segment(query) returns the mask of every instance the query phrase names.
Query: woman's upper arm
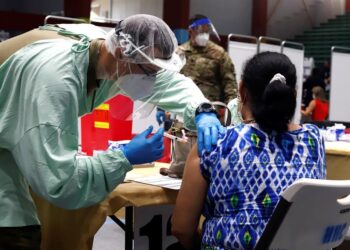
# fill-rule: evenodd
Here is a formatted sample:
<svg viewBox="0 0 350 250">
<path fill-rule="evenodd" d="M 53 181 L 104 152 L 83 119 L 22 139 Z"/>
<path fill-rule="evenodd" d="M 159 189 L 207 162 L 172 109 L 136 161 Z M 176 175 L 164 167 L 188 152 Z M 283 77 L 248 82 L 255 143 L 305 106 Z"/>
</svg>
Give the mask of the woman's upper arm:
<svg viewBox="0 0 350 250">
<path fill-rule="evenodd" d="M 314 110 L 316 105 L 315 100 L 312 100 L 309 104 L 305 111 L 306 116 L 307 115 L 311 115 L 312 114 Z"/>
<path fill-rule="evenodd" d="M 173 231 L 182 234 L 195 234 L 196 232 L 200 216 L 207 192 L 208 184 L 202 175 L 200 169 L 200 159 L 197 153 L 197 146 L 195 145 L 192 149 L 188 157 L 186 162 L 182 184 L 181 188 L 177 197 L 176 205 L 174 210 L 173 217 Z"/>
</svg>

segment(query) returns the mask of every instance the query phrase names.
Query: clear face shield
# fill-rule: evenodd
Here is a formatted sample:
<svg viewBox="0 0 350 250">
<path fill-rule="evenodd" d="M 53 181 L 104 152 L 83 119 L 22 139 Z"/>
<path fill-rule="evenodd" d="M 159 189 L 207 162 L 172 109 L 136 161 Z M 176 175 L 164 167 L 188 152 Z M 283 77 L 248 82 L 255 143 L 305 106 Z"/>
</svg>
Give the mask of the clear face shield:
<svg viewBox="0 0 350 250">
<path fill-rule="evenodd" d="M 113 39 L 117 47 L 121 48 L 122 53 L 122 57 L 117 59 L 124 67 L 122 72 L 117 72 L 118 78 L 116 83 L 123 93 L 134 101 L 133 113 L 126 109 L 118 110 L 118 119 L 125 120 L 146 119 L 151 116 L 159 102 L 164 96 L 170 86 L 171 81 L 163 81 L 159 80 L 166 71 L 179 72 L 185 63 L 181 57 L 175 53 L 177 42 L 175 36 L 168 26 L 160 19 L 152 16 L 144 15 L 136 15 L 140 17 L 136 23 L 134 19 L 132 25 L 128 25 L 128 19 L 122 21 L 117 25 Z M 117 66 L 117 70 L 123 67 Z"/>
<path fill-rule="evenodd" d="M 195 33 L 195 40 L 198 46 L 205 46 L 207 42 L 209 39 L 210 35 L 215 37 L 218 41 L 220 41 L 220 37 L 217 32 L 213 24 L 209 18 L 203 18 L 195 21 L 191 24 L 189 25 L 189 29 L 193 30 Z"/>
<path fill-rule="evenodd" d="M 132 74 L 127 75 L 118 80 L 118 85 L 122 91 L 121 95 L 123 95 L 129 98 L 133 101 L 132 105 L 132 109 L 121 107 L 119 110 L 113 111 L 114 115 L 118 120 L 133 121 L 137 120 L 140 122 L 149 124 L 153 119 L 155 122 L 156 116 L 156 107 L 159 106 L 158 104 L 165 96 L 167 92 L 171 86 L 171 81 L 158 80 L 163 77 L 162 75 L 168 73 L 164 70 L 159 70 L 156 75 Z"/>
</svg>

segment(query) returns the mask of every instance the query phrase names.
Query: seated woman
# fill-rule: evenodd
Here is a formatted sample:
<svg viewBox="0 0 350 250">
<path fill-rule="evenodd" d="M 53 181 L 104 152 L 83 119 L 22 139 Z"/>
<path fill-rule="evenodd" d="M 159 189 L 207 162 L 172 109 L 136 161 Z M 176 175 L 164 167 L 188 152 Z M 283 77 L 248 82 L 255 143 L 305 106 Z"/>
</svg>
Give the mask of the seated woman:
<svg viewBox="0 0 350 250">
<path fill-rule="evenodd" d="M 310 125 L 301 126 L 291 123 L 296 106 L 296 71 L 294 66 L 285 55 L 272 52 L 266 52 L 256 55 L 248 61 L 245 67 L 239 89 L 240 97 L 240 110 L 244 124 L 228 127 L 220 137 L 216 147 L 210 152 L 201 152 L 202 156 L 198 158 L 197 147 L 192 150 L 187 160 L 181 189 L 177 197 L 177 201 L 172 220 L 172 231 L 186 249 L 198 249 L 200 243 L 201 249 L 253 249 L 260 237 L 280 198 L 281 193 L 296 180 L 302 178 L 310 178 L 321 179 L 325 178 L 325 155 L 324 142 L 317 127 Z M 206 218 L 202 226 L 201 242 L 197 241 L 198 237 L 197 230 L 201 213 Z"/>
<path fill-rule="evenodd" d="M 317 86 L 312 88 L 312 91 L 313 99 L 305 110 L 301 110 L 302 115 L 307 116 L 311 116 L 312 120 L 315 121 L 323 121 L 327 119 L 328 118 L 329 110 L 329 104 L 325 97 L 325 92 L 323 88 L 319 86 Z"/>
</svg>

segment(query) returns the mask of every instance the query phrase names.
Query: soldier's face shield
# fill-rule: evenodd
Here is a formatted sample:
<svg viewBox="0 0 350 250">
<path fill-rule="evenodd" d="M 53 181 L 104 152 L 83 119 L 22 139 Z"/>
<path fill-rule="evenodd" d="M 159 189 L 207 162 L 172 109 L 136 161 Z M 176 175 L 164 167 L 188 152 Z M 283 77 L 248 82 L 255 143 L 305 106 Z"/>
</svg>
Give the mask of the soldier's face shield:
<svg viewBox="0 0 350 250">
<path fill-rule="evenodd" d="M 188 29 L 192 29 L 196 34 L 205 33 L 210 33 L 208 34 L 215 36 L 220 42 L 220 37 L 217 32 L 214 26 L 209 18 L 204 18 L 197 20 L 190 25 Z"/>
</svg>

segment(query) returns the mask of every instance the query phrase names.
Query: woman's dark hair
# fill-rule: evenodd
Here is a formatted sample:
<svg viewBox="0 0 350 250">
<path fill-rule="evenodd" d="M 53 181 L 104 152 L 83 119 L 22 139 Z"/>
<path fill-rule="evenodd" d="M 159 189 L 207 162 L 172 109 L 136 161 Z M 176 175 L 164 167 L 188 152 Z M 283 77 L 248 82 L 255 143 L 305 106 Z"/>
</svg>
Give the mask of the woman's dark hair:
<svg viewBox="0 0 350 250">
<path fill-rule="evenodd" d="M 256 55 L 247 62 L 244 69 L 242 78 L 244 86 L 249 97 L 250 105 L 254 119 L 262 129 L 268 132 L 274 131 L 279 132 L 288 131 L 288 126 L 294 114 L 296 106 L 296 69 L 288 57 L 283 54 L 272 52 L 264 52 Z M 279 79 L 270 80 L 278 73 L 284 76 L 286 80 L 285 82 Z"/>
</svg>

